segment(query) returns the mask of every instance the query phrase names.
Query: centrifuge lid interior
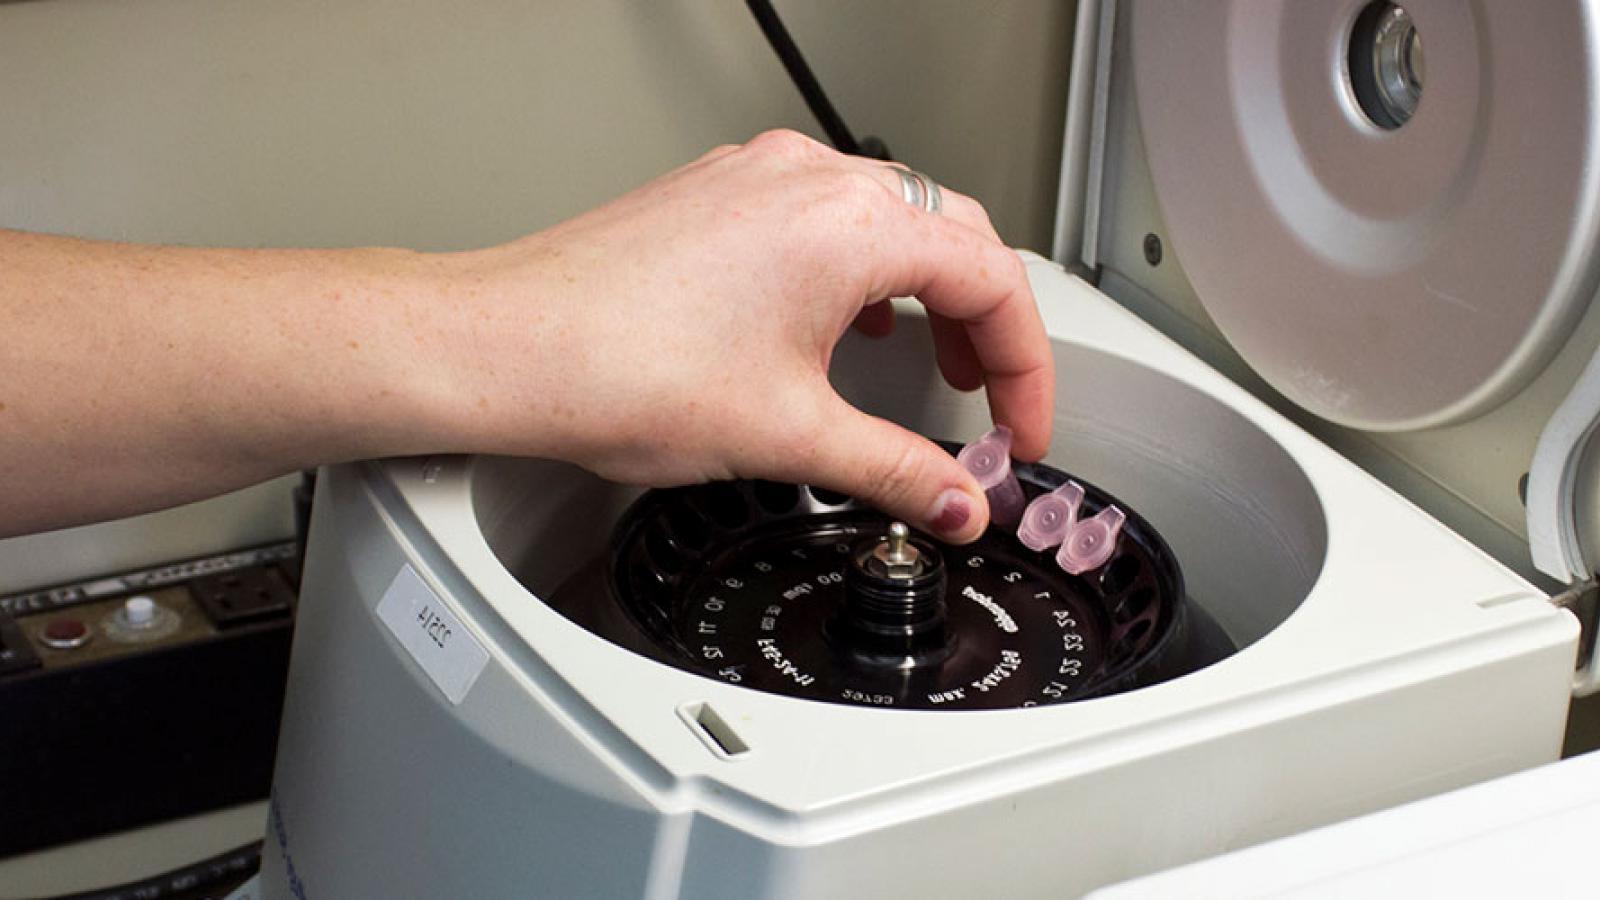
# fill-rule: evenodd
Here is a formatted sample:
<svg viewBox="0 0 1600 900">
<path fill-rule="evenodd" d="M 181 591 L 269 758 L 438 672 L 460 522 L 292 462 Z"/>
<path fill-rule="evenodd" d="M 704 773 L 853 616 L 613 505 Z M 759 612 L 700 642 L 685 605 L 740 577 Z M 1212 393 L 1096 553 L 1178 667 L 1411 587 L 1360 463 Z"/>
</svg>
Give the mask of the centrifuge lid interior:
<svg viewBox="0 0 1600 900">
<path fill-rule="evenodd" d="M 1097 266 L 1100 209 L 1121 191 L 1152 192 L 1171 252 L 1199 305 L 1241 359 L 1286 400 L 1331 423 L 1366 431 L 1418 431 L 1465 422 L 1501 407 L 1544 371 L 1588 307 L 1600 276 L 1600 120 L 1595 108 L 1600 58 L 1600 23 L 1585 4 L 1475 4 L 1454 0 L 1350 0 L 1329 4 L 1227 2 L 1176 4 L 1129 0 L 1080 5 L 1056 233 L 1056 259 Z M 1536 568 L 1565 582 L 1591 578 L 1600 562 L 1600 536 L 1584 532 L 1600 494 L 1583 476 L 1600 415 L 1600 357 L 1596 359 L 1542 429 L 1525 487 L 1528 538 Z M 1107 108 L 1131 103 L 1151 183 L 1124 187 L 1107 144 Z"/>
<path fill-rule="evenodd" d="M 1461 421 L 1493 408 L 1542 370 L 1588 302 L 1600 273 L 1600 143 L 1596 139 L 1596 23 L 1580 4 L 1470 4 L 1453 0 L 1320 4 L 1238 2 L 1203 4 L 1132 3 L 1128 10 L 1132 71 L 1150 168 L 1174 249 L 1206 310 L 1236 350 L 1278 391 L 1323 419 L 1365 430 L 1413 430 Z"/>
</svg>

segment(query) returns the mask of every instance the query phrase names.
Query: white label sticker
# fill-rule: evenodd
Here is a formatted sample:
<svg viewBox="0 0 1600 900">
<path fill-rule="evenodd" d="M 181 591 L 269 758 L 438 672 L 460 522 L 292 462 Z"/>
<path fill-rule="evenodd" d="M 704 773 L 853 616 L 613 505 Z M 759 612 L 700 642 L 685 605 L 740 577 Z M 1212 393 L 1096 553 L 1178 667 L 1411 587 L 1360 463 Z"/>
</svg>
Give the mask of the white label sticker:
<svg viewBox="0 0 1600 900">
<path fill-rule="evenodd" d="M 452 704 L 459 704 L 482 671 L 488 661 L 488 652 L 461 623 L 459 618 L 407 563 L 396 576 L 377 606 L 378 617 Z"/>
</svg>

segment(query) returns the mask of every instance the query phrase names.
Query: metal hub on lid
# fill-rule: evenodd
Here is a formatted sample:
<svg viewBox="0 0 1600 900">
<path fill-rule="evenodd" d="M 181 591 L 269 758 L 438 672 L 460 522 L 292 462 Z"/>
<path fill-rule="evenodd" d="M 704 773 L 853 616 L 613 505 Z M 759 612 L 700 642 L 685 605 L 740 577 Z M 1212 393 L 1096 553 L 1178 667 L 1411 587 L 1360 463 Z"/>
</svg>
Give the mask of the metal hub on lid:
<svg viewBox="0 0 1600 900">
<path fill-rule="evenodd" d="M 817 488 L 762 482 L 726 482 L 646 492 L 617 525 L 609 553 L 582 569 L 551 595 L 550 606 L 602 637 L 674 667 L 748 688 L 812 700 L 886 708 L 989 709 L 1036 706 L 1100 695 L 1165 680 L 1209 663 L 1232 650 L 1204 614 L 1185 602 L 1178 563 L 1155 530 L 1135 513 L 1127 513 L 1107 563 L 1093 571 L 1071 575 L 1050 551 L 1026 547 L 1011 527 L 995 526 L 971 546 L 950 547 L 849 499 Z M 1046 465 L 1012 467 L 1027 498 L 1044 496 L 1068 483 L 1067 475 Z M 1082 504 L 1087 514 L 1113 507 L 1114 499 L 1086 484 Z"/>
</svg>

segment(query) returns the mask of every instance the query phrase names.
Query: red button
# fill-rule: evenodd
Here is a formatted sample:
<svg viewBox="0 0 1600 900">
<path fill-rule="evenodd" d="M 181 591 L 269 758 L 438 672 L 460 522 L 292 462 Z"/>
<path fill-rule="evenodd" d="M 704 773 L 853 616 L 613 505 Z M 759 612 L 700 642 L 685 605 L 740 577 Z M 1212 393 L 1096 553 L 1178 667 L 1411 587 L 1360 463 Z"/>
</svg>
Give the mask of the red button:
<svg viewBox="0 0 1600 900">
<path fill-rule="evenodd" d="M 89 636 L 89 629 L 81 620 L 65 618 L 55 620 L 46 625 L 41 634 L 45 643 L 55 648 L 70 648 L 79 646 L 86 642 Z"/>
</svg>

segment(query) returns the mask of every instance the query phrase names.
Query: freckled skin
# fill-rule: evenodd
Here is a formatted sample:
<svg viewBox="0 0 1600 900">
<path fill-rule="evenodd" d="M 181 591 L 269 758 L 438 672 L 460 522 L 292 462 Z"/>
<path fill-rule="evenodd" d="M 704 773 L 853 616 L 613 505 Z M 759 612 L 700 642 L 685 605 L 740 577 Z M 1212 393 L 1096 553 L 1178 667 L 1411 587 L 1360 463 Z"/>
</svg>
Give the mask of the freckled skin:
<svg viewBox="0 0 1600 900">
<path fill-rule="evenodd" d="M 852 494 L 958 542 L 982 533 L 988 509 L 972 477 L 928 441 L 846 405 L 825 380 L 832 348 L 852 322 L 871 335 L 894 327 L 889 297 L 918 296 L 928 307 L 939 369 L 959 389 L 986 388 L 995 419 L 1013 428 L 1019 458 L 1041 457 L 1048 443 L 1053 376 L 1047 342 L 1019 261 L 998 239 L 978 203 L 948 190 L 942 217 L 909 207 L 899 197 L 898 176 L 876 162 L 845 157 L 794 133 L 774 132 L 707 155 L 583 216 L 501 246 L 463 253 L 427 254 L 401 250 L 235 250 L 110 244 L 0 230 L 0 319 L 9 327 L 0 378 L 8 390 L 0 447 L 0 536 L 57 527 L 194 500 L 299 468 L 352 459 L 441 452 L 488 452 L 568 459 L 607 477 L 657 486 L 736 476 L 811 482 Z"/>
</svg>

